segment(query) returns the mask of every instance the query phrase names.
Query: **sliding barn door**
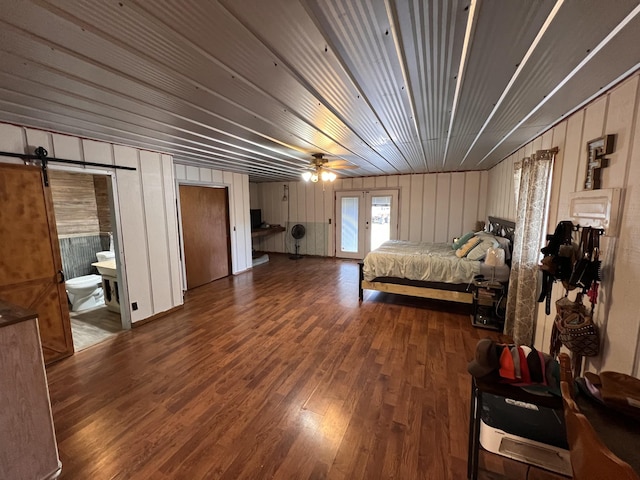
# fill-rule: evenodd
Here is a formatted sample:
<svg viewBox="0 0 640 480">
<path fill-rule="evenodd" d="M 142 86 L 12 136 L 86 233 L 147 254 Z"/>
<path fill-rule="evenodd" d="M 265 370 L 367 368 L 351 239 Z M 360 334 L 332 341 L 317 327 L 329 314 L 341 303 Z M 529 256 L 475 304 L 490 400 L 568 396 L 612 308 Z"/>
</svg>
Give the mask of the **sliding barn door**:
<svg viewBox="0 0 640 480">
<path fill-rule="evenodd" d="M 183 185 L 179 185 L 185 260 L 186 277 L 188 290 L 229 275 L 231 270 L 230 257 L 229 208 L 227 188 L 217 188 Z"/>
<path fill-rule="evenodd" d="M 0 298 L 6 301 L 37 312 L 44 357 L 46 364 L 73 354 L 73 346 L 67 301 L 54 213 L 50 190 L 43 183 L 41 169 L 37 167 L 8 164 L 0 164 Z"/>
</svg>

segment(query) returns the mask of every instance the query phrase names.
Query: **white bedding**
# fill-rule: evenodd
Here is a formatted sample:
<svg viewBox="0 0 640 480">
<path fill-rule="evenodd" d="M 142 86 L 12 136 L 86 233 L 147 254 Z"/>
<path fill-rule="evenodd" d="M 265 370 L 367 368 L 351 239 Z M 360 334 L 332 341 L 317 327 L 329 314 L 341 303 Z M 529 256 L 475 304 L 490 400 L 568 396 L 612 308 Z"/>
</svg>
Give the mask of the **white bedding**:
<svg viewBox="0 0 640 480">
<path fill-rule="evenodd" d="M 422 243 L 393 240 L 384 243 L 377 249 L 371 252 L 365 257 L 363 271 L 365 280 L 370 281 L 377 277 L 394 277 L 433 282 L 456 283 L 468 283 L 472 281 L 474 276 L 479 274 L 482 262 L 465 258 L 458 258 L 451 247 L 451 243 Z"/>
</svg>

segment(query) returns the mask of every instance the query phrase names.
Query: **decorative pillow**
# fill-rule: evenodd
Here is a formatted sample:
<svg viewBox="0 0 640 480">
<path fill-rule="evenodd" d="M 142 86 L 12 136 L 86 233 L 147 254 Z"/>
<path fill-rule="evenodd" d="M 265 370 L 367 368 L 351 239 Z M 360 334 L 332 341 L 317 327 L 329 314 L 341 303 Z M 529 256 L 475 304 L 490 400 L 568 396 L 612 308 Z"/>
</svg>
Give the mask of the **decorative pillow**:
<svg viewBox="0 0 640 480">
<path fill-rule="evenodd" d="M 466 242 L 474 236 L 474 232 L 469 232 L 463 235 L 455 241 L 454 241 L 452 245 L 452 249 L 457 250 L 463 246 Z"/>
<path fill-rule="evenodd" d="M 462 258 L 466 256 L 477 244 L 481 242 L 480 238 L 474 236 L 467 240 L 467 242 L 461 247 L 456 250 L 456 255 L 458 258 Z"/>
<path fill-rule="evenodd" d="M 494 239 L 490 237 L 474 237 L 479 239 L 479 243 L 472 248 L 467 254 L 467 258 L 471 260 L 482 260 L 486 255 L 487 250 L 492 247 L 498 247 L 498 242 Z"/>
<path fill-rule="evenodd" d="M 485 238 L 488 237 L 494 239 L 498 244 L 505 252 L 506 258 L 504 259 L 508 260 L 510 259 L 511 241 L 507 238 L 499 236 L 496 236 L 492 234 L 484 232 L 477 232 L 475 235 L 481 238 Z"/>
</svg>

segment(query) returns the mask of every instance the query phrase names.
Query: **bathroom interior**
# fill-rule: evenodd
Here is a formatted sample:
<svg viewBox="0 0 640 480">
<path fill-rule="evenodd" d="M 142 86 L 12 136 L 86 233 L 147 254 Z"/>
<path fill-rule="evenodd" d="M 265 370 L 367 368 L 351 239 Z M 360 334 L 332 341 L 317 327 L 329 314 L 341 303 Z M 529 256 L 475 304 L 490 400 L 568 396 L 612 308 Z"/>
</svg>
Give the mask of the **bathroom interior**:
<svg viewBox="0 0 640 480">
<path fill-rule="evenodd" d="M 110 188 L 111 177 L 107 175 L 81 173 L 59 170 L 49 170 L 49 178 L 53 202 L 70 315 L 74 348 L 76 352 L 98 343 L 116 334 L 123 329 L 120 311 L 120 295 L 114 244 L 115 226 Z"/>
</svg>

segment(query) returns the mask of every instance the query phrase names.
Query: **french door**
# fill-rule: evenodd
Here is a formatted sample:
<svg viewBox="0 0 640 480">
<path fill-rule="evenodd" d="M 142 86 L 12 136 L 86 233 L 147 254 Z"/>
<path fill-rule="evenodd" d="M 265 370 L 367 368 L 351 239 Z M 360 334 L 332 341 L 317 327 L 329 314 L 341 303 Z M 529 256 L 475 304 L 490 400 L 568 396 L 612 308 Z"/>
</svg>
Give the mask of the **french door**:
<svg viewBox="0 0 640 480">
<path fill-rule="evenodd" d="M 369 191 L 336 191 L 336 257 L 362 259 L 370 251 L 376 248 L 386 240 L 397 239 L 398 233 L 398 190 L 373 190 Z"/>
</svg>

